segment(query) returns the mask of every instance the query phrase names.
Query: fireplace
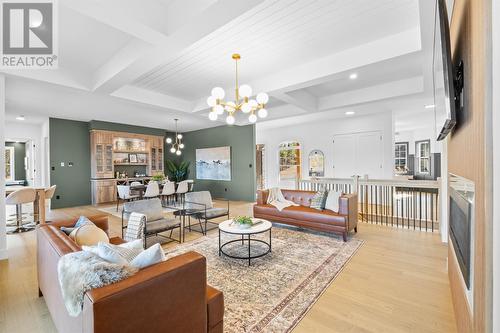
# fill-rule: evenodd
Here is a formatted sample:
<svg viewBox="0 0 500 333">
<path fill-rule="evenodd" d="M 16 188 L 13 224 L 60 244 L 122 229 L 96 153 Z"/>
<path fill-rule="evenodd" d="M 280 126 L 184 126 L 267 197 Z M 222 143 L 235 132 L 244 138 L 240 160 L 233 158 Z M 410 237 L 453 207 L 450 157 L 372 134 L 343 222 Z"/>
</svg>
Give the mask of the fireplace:
<svg viewBox="0 0 500 333">
<path fill-rule="evenodd" d="M 474 212 L 474 183 L 462 177 L 450 174 L 450 182 L 449 193 L 450 197 L 449 210 L 449 217 L 450 237 L 456 257 L 458 263 L 460 268 L 465 285 L 468 291 L 471 291 L 471 287 L 473 279 L 473 266 Z"/>
</svg>

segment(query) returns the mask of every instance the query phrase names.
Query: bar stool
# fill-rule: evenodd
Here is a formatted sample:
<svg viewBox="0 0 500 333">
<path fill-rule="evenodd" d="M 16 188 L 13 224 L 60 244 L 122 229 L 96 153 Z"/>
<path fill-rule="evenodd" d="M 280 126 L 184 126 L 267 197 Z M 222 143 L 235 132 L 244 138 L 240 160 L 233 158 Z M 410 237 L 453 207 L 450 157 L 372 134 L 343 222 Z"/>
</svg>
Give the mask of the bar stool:
<svg viewBox="0 0 500 333">
<path fill-rule="evenodd" d="M 24 226 L 22 219 L 22 204 L 33 203 L 35 200 L 37 195 L 35 189 L 31 188 L 27 188 L 23 189 L 20 189 L 10 194 L 6 198 L 6 205 L 15 205 L 16 209 L 17 227 L 13 230 L 8 231 L 7 234 L 11 234 L 24 232 L 29 231 L 34 229 L 34 226 Z"/>
<path fill-rule="evenodd" d="M 47 188 L 45 188 L 44 192 L 45 200 L 51 200 L 53 197 L 55 193 L 57 186 L 58 185 L 52 185 L 51 187 Z M 36 218 L 35 220 L 37 225 L 39 222 L 39 208 L 36 204 L 34 207 L 35 216 Z M 46 203 L 47 202 L 42 203 L 45 205 Z"/>
</svg>

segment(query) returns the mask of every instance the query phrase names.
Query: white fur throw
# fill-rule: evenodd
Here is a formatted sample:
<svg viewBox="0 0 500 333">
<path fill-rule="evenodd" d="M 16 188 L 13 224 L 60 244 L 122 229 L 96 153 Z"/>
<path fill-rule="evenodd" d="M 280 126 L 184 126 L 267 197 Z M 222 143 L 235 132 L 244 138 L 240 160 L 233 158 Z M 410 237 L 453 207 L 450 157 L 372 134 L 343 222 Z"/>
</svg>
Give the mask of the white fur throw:
<svg viewBox="0 0 500 333">
<path fill-rule="evenodd" d="M 127 265 L 122 265 L 110 263 L 104 260 L 92 253 L 87 251 L 80 251 L 66 254 L 59 259 L 58 266 L 58 276 L 64 302 L 67 310 L 70 316 L 77 317 L 82 311 L 83 305 L 84 293 L 92 289 L 102 287 L 117 282 L 133 275 L 138 269 Z"/>
</svg>

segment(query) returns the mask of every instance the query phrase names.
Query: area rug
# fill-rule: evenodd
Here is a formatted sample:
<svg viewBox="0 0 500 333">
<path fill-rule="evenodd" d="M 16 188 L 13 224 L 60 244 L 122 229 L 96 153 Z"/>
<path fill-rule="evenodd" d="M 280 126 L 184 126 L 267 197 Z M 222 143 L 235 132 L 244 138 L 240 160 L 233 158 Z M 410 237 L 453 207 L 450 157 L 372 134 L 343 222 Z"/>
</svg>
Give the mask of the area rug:
<svg viewBox="0 0 500 333">
<path fill-rule="evenodd" d="M 218 256 L 218 232 L 213 233 L 189 243 L 185 243 L 167 251 L 167 258 L 189 251 L 195 251 L 207 257 L 207 283 L 223 292 L 225 305 L 224 331 L 229 333 L 252 332 L 288 332 L 292 330 L 339 273 L 362 244 L 362 240 L 353 238 L 344 243 L 340 237 L 281 227 L 272 227 L 272 252 L 263 257 L 253 260 L 250 267 L 247 261 Z M 232 254 L 241 254 L 248 250 L 248 245 L 237 242 L 225 250 Z M 252 250 L 252 255 L 265 249 L 256 245 Z M 239 237 L 225 235 L 223 241 Z M 268 239 L 268 233 L 255 238 Z"/>
</svg>

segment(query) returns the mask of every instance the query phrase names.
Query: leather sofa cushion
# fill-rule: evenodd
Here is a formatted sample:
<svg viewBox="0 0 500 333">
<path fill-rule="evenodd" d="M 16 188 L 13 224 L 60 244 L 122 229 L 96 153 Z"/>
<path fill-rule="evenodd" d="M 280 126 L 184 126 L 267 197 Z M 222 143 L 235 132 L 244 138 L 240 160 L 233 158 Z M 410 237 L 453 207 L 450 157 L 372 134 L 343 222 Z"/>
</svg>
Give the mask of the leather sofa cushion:
<svg viewBox="0 0 500 333">
<path fill-rule="evenodd" d="M 206 292 L 207 302 L 207 310 L 208 328 L 209 330 L 214 327 L 218 324 L 223 321 L 224 313 L 224 304 L 223 293 L 216 289 L 208 285 L 207 286 Z"/>
<path fill-rule="evenodd" d="M 273 216 L 305 221 L 329 224 L 339 225 L 344 226 L 346 222 L 346 217 L 334 212 L 330 210 L 322 210 L 322 211 L 308 207 L 302 206 L 291 206 L 284 209 L 280 212 L 274 206 L 266 204 L 267 205 L 256 205 L 254 208 L 256 213 L 269 216 Z"/>
</svg>

